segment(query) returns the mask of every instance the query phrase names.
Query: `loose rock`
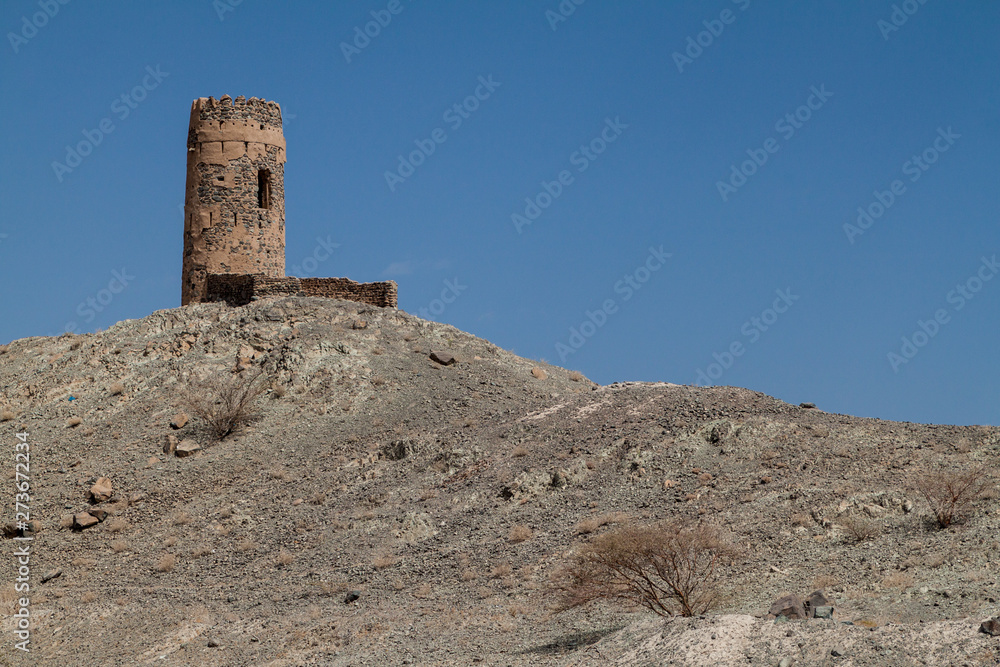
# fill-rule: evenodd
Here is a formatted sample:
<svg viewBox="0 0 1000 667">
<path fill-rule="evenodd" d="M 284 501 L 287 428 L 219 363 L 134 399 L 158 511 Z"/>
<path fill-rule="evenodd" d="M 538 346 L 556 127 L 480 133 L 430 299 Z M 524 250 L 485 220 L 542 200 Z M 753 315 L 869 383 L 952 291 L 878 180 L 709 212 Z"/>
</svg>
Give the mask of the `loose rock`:
<svg viewBox="0 0 1000 667">
<path fill-rule="evenodd" d="M 431 351 L 430 355 L 430 359 L 442 365 L 446 366 L 455 364 L 456 360 L 454 356 L 445 352 Z"/>
<path fill-rule="evenodd" d="M 166 434 L 165 441 L 163 447 L 163 452 L 167 454 L 173 454 L 179 442 L 177 437 L 171 434 Z"/>
<path fill-rule="evenodd" d="M 189 419 L 188 415 L 183 412 L 179 412 L 172 418 L 169 425 L 174 429 L 179 429 L 184 427 L 188 423 Z"/>
<path fill-rule="evenodd" d="M 87 496 L 90 501 L 96 503 L 107 501 L 113 496 L 113 491 L 111 479 L 104 477 L 99 477 L 94 484 L 88 491 Z"/>
<path fill-rule="evenodd" d="M 807 618 L 806 612 L 802 600 L 792 593 L 781 597 L 772 604 L 768 613 L 775 617 L 783 617 L 787 619 L 803 619 Z"/>
<path fill-rule="evenodd" d="M 178 457 L 187 457 L 202 449 L 198 443 L 190 439 L 186 439 L 177 444 L 174 454 Z"/>
<path fill-rule="evenodd" d="M 979 632 L 995 637 L 1000 636 L 1000 617 L 996 617 L 983 622 L 980 627 Z"/>
</svg>

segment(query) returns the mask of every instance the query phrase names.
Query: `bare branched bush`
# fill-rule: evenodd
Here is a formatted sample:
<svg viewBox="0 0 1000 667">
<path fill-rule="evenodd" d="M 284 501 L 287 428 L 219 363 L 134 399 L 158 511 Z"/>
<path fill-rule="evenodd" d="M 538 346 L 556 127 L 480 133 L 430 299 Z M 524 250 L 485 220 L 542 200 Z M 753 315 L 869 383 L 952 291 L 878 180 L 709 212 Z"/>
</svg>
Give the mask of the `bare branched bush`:
<svg viewBox="0 0 1000 667">
<path fill-rule="evenodd" d="M 879 537 L 881 532 L 877 524 L 860 517 L 850 516 L 842 520 L 841 524 L 848 534 L 850 534 L 856 542 L 861 542 Z"/>
<path fill-rule="evenodd" d="M 973 470 L 936 471 L 923 476 L 917 481 L 916 488 L 928 502 L 939 527 L 944 528 L 967 519 L 973 508 L 974 503 L 989 493 L 995 487 L 984 466 Z"/>
<path fill-rule="evenodd" d="M 652 526 L 623 528 L 598 537 L 577 554 L 573 562 L 563 569 L 554 582 L 558 598 L 557 611 L 564 611 L 598 600 L 613 600 L 646 608 L 661 616 L 695 616 L 720 606 L 722 599 L 718 584 L 718 566 L 735 556 L 735 548 L 723 539 L 716 528 L 702 524 L 694 525 L 681 522 L 668 522 Z"/>
<path fill-rule="evenodd" d="M 220 441 L 235 432 L 258 416 L 254 408 L 256 400 L 268 389 L 263 374 L 263 368 L 256 372 L 217 376 L 193 385 L 184 400 L 189 410 L 202 420 L 212 437 Z"/>
</svg>

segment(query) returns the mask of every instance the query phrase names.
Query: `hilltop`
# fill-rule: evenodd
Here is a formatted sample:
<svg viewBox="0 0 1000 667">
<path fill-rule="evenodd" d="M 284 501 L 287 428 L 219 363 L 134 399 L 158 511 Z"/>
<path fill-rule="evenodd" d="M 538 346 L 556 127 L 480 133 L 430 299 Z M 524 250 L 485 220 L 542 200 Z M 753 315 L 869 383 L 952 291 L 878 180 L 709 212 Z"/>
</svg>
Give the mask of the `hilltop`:
<svg viewBox="0 0 1000 667">
<path fill-rule="evenodd" d="M 747 389 L 650 383 L 594 384 L 578 373 L 516 356 L 468 333 L 393 310 L 325 298 L 264 299 L 236 309 L 213 303 L 162 311 L 92 334 L 16 340 L 0 350 L 0 431 L 11 453 L 17 432 L 29 433 L 32 517 L 39 522 L 31 550 L 31 656 L 13 650 L 15 622 L 7 614 L 2 627 L 6 663 L 46 665 L 584 665 L 821 665 L 1000 664 L 1000 639 L 976 632 L 983 619 L 999 614 L 1000 502 L 984 498 L 969 521 L 940 531 L 913 484 L 928 471 L 973 468 L 999 459 L 1000 428 L 923 425 L 853 417 L 792 405 Z M 721 526 L 741 554 L 724 575 L 728 602 L 707 617 L 669 620 L 603 603 L 553 616 L 548 580 L 578 546 L 615 527 L 673 517 L 700 518 Z M 215 444 L 185 401 L 201 380 L 230 376 L 262 369 L 268 390 L 258 401 L 259 419 Z M 822 588 L 835 606 L 835 619 L 777 622 L 764 616 L 781 593 L 804 594 Z M 14 612 L 16 561 L 0 558 L 0 603 Z M 14 520 L 14 461 L 1 495 L 4 523 Z M 197 442 L 203 449 L 183 458 L 163 452 L 170 437 Z M 72 530 L 72 516 L 96 508 L 108 512 L 104 520 L 83 530 Z M 86 494 L 100 477 L 111 481 L 113 497 L 91 506 Z M 861 523 L 872 532 L 859 542 L 848 526 Z"/>
</svg>

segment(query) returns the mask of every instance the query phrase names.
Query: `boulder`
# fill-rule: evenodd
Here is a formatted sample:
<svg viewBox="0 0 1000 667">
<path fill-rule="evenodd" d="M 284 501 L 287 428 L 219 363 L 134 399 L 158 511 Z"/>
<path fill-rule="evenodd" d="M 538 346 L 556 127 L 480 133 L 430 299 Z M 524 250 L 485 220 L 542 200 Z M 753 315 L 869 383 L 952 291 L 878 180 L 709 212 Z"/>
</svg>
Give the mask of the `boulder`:
<svg viewBox="0 0 1000 667">
<path fill-rule="evenodd" d="M 88 512 L 82 512 L 74 515 L 74 529 L 81 530 L 88 528 L 97 524 L 100 521 L 94 516 Z"/>
<path fill-rule="evenodd" d="M 431 351 L 429 356 L 431 360 L 445 366 L 452 365 L 456 363 L 455 357 L 449 353 L 436 351 Z"/>
<path fill-rule="evenodd" d="M 198 443 L 190 439 L 186 439 L 177 444 L 174 452 L 177 457 L 187 457 L 202 449 Z"/>
<path fill-rule="evenodd" d="M 97 503 L 109 500 L 113 495 L 112 483 L 110 479 L 105 477 L 99 477 L 86 494 L 90 502 Z"/>
<path fill-rule="evenodd" d="M 771 606 L 768 613 L 772 616 L 779 618 L 783 617 L 787 619 L 805 619 L 807 617 L 803 601 L 797 596 L 793 594 L 788 594 L 777 599 Z"/>
<path fill-rule="evenodd" d="M 177 437 L 171 434 L 167 434 L 163 446 L 163 453 L 168 454 L 173 454 L 179 442 Z"/>
<path fill-rule="evenodd" d="M 169 424 L 171 428 L 175 429 L 180 429 L 184 427 L 188 422 L 189 418 L 187 414 L 183 412 L 179 412 L 174 415 Z"/>
<path fill-rule="evenodd" d="M 995 617 L 983 622 L 980 627 L 979 632 L 996 637 L 1000 636 L 1000 617 Z"/>
<path fill-rule="evenodd" d="M 820 607 L 832 606 L 830 601 L 825 596 L 821 590 L 817 590 L 810 594 L 803 603 L 803 605 L 808 617 L 816 617 L 815 610 Z"/>
</svg>

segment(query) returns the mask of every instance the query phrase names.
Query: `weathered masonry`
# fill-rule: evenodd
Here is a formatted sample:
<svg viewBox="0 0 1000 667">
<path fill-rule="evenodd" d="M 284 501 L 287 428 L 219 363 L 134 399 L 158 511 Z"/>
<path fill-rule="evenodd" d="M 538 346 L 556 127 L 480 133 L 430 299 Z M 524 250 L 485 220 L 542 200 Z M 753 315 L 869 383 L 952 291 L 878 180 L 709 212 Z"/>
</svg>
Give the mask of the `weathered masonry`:
<svg viewBox="0 0 1000 667">
<path fill-rule="evenodd" d="M 284 167 L 286 159 L 280 106 L 274 102 L 240 96 L 234 100 L 225 94 L 221 99 L 199 98 L 192 103 L 187 146 L 188 155 L 184 219 L 184 248 L 182 278 L 182 305 L 208 301 L 225 301 L 232 305 L 243 305 L 254 299 L 282 295 L 316 296 L 359 301 L 385 307 L 397 307 L 397 286 L 395 282 L 357 283 L 345 278 L 298 278 L 285 276 L 285 252 Z"/>
</svg>

